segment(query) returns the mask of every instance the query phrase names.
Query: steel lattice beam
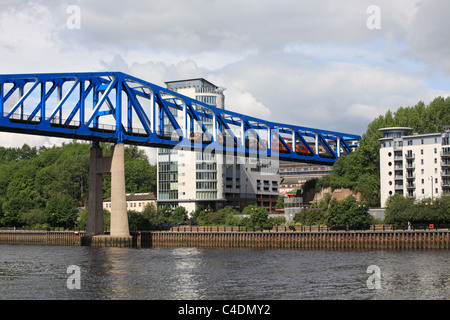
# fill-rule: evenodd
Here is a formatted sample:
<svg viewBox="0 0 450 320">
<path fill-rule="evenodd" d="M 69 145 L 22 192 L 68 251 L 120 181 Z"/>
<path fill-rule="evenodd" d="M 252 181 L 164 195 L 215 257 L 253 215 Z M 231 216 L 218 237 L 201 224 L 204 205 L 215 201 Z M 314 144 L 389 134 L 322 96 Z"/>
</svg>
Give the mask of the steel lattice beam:
<svg viewBox="0 0 450 320">
<path fill-rule="evenodd" d="M 120 72 L 103 72 L 97 73 L 16 74 L 0 75 L 0 131 L 87 140 L 98 142 L 122 143 L 154 147 L 189 149 L 204 149 L 229 154 L 252 155 L 256 157 L 276 157 L 280 160 L 315 163 L 332 164 L 343 154 L 347 154 L 356 148 L 361 136 L 272 122 L 214 107 L 167 89 Z"/>
</svg>

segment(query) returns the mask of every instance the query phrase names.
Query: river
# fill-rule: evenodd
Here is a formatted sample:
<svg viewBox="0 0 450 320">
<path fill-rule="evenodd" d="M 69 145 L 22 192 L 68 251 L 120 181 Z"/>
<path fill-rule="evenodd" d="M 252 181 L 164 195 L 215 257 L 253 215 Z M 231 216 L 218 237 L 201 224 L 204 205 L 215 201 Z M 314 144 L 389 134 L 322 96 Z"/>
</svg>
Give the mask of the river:
<svg viewBox="0 0 450 320">
<path fill-rule="evenodd" d="M 379 250 L 353 251 L 323 250 L 267 250 L 172 248 L 150 248 L 140 249 L 100 247 L 66 246 L 0 245 L 0 300 L 73 300 L 211 300 L 381 300 L 391 299 L 412 300 L 450 300 L 450 251 L 443 250 L 389 251 Z"/>
</svg>

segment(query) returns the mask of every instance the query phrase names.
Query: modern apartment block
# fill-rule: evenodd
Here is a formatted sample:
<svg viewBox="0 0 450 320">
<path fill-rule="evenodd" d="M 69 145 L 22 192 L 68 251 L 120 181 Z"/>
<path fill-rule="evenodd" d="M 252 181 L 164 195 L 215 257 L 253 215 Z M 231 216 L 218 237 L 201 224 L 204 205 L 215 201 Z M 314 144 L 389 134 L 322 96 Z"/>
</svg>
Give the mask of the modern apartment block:
<svg viewBox="0 0 450 320">
<path fill-rule="evenodd" d="M 229 156 L 218 153 L 213 153 L 193 151 L 185 151 L 173 149 L 158 149 L 158 205 L 162 206 L 167 204 L 173 208 L 184 205 L 188 212 L 193 212 L 200 206 L 205 207 L 209 206 L 215 210 L 228 206 L 240 210 L 246 203 L 253 202 L 268 208 L 273 207 L 278 199 L 279 187 L 278 163 L 245 157 L 239 157 Z M 217 86 L 202 78 L 165 82 L 168 89 L 218 108 L 225 109 L 225 102 L 224 89 Z M 213 124 L 207 123 L 208 119 L 201 119 L 207 129 L 211 129 Z"/>
<path fill-rule="evenodd" d="M 425 134 L 411 134 L 412 129 L 407 127 L 394 127 L 378 129 L 384 134 L 383 138 L 379 139 L 381 144 L 380 151 L 380 172 L 381 206 L 385 207 L 386 201 L 392 194 L 397 194 L 418 200 L 427 199 L 432 199 L 444 196 L 450 195 L 450 127 L 445 128 L 444 132 Z"/>
</svg>

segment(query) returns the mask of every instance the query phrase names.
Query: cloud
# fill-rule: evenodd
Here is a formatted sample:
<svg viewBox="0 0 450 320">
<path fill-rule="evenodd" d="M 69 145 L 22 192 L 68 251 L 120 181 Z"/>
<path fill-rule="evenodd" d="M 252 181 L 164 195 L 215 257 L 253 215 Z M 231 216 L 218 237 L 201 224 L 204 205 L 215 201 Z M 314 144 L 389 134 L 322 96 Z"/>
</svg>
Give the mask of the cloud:
<svg viewBox="0 0 450 320">
<path fill-rule="evenodd" d="M 375 1 L 365 0 L 321 0 L 312 2 L 307 0 L 257 0 L 237 1 L 178 0 L 124 1 L 51 0 L 47 1 L 32 0 L 28 2 L 10 0 L 0 3 L 0 33 L 4 36 L 0 39 L 1 73 L 67 72 L 86 71 L 121 71 L 162 86 L 165 81 L 201 77 L 226 88 L 226 103 L 228 107 L 258 118 L 350 133 L 363 133 L 371 120 L 390 109 L 417 104 L 418 100 L 430 101 L 437 95 L 448 95 L 450 64 L 448 59 L 450 48 L 446 43 L 446 32 L 450 26 L 446 15 L 450 6 L 445 0 L 422 1 L 418 0 Z M 371 3 L 380 6 L 381 30 L 369 30 L 365 24 L 368 17 L 366 10 Z M 80 9 L 81 28 L 74 30 L 67 27 L 67 7 L 76 4 Z"/>
</svg>

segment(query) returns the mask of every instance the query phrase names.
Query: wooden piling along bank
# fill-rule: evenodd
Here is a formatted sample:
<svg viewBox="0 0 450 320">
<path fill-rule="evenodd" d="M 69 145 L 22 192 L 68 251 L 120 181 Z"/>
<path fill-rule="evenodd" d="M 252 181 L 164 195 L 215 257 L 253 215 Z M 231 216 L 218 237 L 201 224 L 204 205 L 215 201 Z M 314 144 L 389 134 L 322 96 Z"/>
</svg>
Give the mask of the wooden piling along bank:
<svg viewBox="0 0 450 320">
<path fill-rule="evenodd" d="M 154 232 L 144 240 L 144 233 L 140 233 L 140 247 L 194 247 L 217 248 L 293 249 L 450 249 L 450 231 L 443 231 L 402 231 L 388 232 L 358 231 L 318 232 L 233 232 Z"/>
<path fill-rule="evenodd" d="M 84 232 L 64 231 L 43 231 L 21 230 L 2 230 L 0 233 L 0 244 L 22 244 L 33 245 L 31 244 L 40 245 L 78 245 L 78 246 L 82 244 L 82 239 L 85 233 Z"/>
<path fill-rule="evenodd" d="M 117 237 L 103 236 L 87 237 L 84 232 L 62 231 L 19 231 L 7 230 L 0 232 L 0 244 L 20 244 L 94 246 L 127 247 L 145 248 L 154 247 L 188 247 L 221 248 L 277 249 L 347 249 L 351 250 L 396 249 L 441 249 L 446 250 L 450 249 L 450 230 L 396 231 L 367 231 L 299 232 L 169 232 L 154 231 L 132 232 L 130 237 Z"/>
</svg>

